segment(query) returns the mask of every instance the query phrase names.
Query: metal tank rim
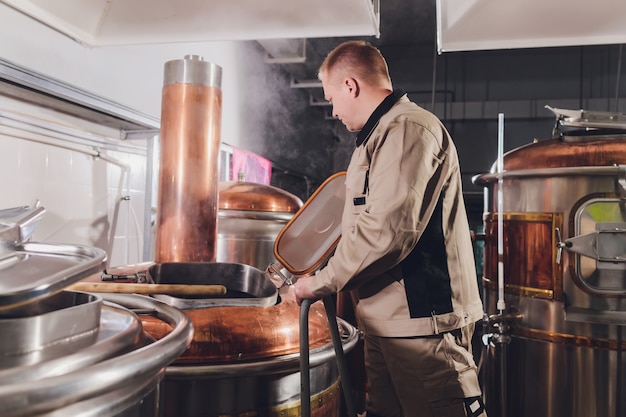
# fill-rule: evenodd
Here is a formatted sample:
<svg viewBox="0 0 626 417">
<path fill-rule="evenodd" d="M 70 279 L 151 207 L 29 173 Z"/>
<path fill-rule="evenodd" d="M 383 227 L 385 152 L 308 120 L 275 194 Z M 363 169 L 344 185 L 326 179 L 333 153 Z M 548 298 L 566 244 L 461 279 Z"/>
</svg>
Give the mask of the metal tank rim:
<svg viewBox="0 0 626 417">
<path fill-rule="evenodd" d="M 247 362 L 237 363 L 194 365 L 171 365 L 166 368 L 166 377 L 181 378 L 194 378 L 198 377 L 209 378 L 219 378 L 233 376 L 238 376 L 244 374 L 248 376 L 276 374 L 299 371 L 300 360 L 298 352 L 286 355 Z M 334 347 L 330 344 L 310 350 L 310 366 L 313 367 L 334 360 L 335 356 Z M 350 352 L 356 345 L 360 337 L 357 329 L 344 320 L 338 317 L 337 322 L 346 333 L 343 334 L 344 343 L 342 344 L 344 352 Z"/>
<path fill-rule="evenodd" d="M 505 179 L 543 177 L 572 176 L 618 176 L 622 178 L 626 178 L 626 165 L 615 165 L 613 166 L 586 166 L 570 167 L 548 168 L 543 168 L 523 170 L 507 171 L 500 173 L 492 173 L 480 174 L 472 177 L 472 182 L 477 185 L 485 185 L 496 182 L 501 179 Z"/>
</svg>

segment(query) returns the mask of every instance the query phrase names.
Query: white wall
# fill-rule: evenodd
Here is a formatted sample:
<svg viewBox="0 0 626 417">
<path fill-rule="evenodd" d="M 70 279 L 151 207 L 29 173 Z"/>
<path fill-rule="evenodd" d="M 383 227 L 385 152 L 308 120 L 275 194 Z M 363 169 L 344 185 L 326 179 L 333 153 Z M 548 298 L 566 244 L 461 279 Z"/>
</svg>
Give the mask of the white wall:
<svg viewBox="0 0 626 417">
<path fill-rule="evenodd" d="M 107 251 L 109 265 L 136 263 L 143 259 L 144 218 L 151 213 L 146 210 L 147 186 L 147 139 L 117 144 L 121 141 L 114 139 L 117 130 L 99 126 L 14 100 L 0 96 L 0 209 L 31 205 L 37 202 L 46 209 L 43 219 L 33 232 L 32 241 L 96 246 Z"/>
<path fill-rule="evenodd" d="M 181 58 L 188 54 L 202 55 L 205 60 L 221 66 L 223 70 L 222 84 L 223 102 L 222 125 L 223 141 L 235 146 L 239 145 L 239 128 L 242 116 L 239 111 L 241 107 L 236 101 L 239 96 L 239 83 L 237 79 L 237 55 L 246 45 L 241 42 L 213 42 L 120 46 L 89 49 L 84 47 L 65 36 L 0 3 L 0 57 L 4 59 L 76 86 L 155 117 L 160 117 L 164 62 Z"/>
<path fill-rule="evenodd" d="M 46 209 L 44 219 L 35 231 L 33 240 L 97 246 L 108 251 L 109 266 L 126 265 L 144 261 L 143 254 L 144 216 L 151 216 L 144 210 L 147 190 L 146 173 L 148 158 L 145 140 L 131 140 L 127 145 L 133 148 L 132 152 L 106 145 L 97 148 L 104 158 L 94 157 L 95 146 L 73 142 L 72 138 L 50 139 L 47 129 L 35 134 L 8 127 L 12 115 L 27 114 L 52 126 L 58 124 L 71 129 L 85 129 L 106 140 L 117 137 L 115 132 L 52 111 L 21 103 L 2 95 L 2 86 L 0 82 L 0 209 L 26 205 L 37 199 Z M 165 61 L 182 58 L 185 54 L 197 54 L 223 68 L 222 141 L 239 146 L 241 119 L 239 100 L 244 96 L 239 90 L 237 60 L 250 46 L 239 42 L 145 45 L 89 49 L 0 3 L 0 58 L 158 118 L 160 114 L 163 68 Z"/>
</svg>

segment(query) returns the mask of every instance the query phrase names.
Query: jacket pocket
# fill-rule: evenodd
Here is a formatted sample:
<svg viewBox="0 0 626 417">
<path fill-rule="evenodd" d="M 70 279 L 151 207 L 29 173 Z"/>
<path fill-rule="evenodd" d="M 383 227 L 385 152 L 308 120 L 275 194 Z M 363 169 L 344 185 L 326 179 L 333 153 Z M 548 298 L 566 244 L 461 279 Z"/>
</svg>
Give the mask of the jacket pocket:
<svg viewBox="0 0 626 417">
<path fill-rule="evenodd" d="M 369 183 L 369 166 L 364 165 L 354 167 L 349 171 L 346 180 L 347 197 L 351 205 L 353 214 L 357 215 L 367 208 L 367 199 Z"/>
</svg>

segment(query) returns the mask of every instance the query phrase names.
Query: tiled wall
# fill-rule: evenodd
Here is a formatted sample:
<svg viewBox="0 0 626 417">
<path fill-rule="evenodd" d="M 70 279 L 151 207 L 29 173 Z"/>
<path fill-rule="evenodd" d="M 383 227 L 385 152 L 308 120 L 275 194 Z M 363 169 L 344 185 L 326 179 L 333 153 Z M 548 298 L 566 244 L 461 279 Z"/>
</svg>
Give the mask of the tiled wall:
<svg viewBox="0 0 626 417">
<path fill-rule="evenodd" d="M 114 139 L 117 132 L 59 115 L 51 111 L 28 106 L 0 97 L 0 209 L 29 205 L 38 200 L 47 209 L 43 219 L 34 232 L 31 240 L 39 242 L 54 242 L 94 246 L 104 249 L 108 255 L 108 266 L 126 265 L 143 262 L 144 222 L 146 215 L 146 197 L 151 198 L 147 188 L 147 139 L 135 140 L 130 143 Z M 86 140 L 37 127 L 34 132 L 27 127 L 13 127 L 12 116 L 21 118 L 24 113 L 52 128 L 58 124 L 71 132 L 83 130 L 90 132 Z M 97 146 L 88 140 L 92 137 L 104 141 Z"/>
</svg>

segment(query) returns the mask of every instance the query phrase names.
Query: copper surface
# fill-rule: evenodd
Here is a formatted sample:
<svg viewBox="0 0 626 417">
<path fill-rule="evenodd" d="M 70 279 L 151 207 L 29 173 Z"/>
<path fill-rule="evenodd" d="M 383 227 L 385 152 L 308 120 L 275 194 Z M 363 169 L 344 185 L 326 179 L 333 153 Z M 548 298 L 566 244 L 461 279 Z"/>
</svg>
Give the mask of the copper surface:
<svg viewBox="0 0 626 417">
<path fill-rule="evenodd" d="M 609 166 L 623 164 L 626 159 L 626 139 L 596 140 L 597 141 L 567 143 L 558 139 L 550 139 L 541 141 L 518 148 L 504 155 L 503 164 L 504 170 L 508 171 L 547 168 L 575 167 L 580 166 Z"/>
<path fill-rule="evenodd" d="M 275 212 L 296 213 L 303 204 L 300 198 L 288 192 L 273 186 L 249 182 L 234 182 L 221 182 L 219 185 L 219 209 L 224 210 L 245 210 Z"/>
<path fill-rule="evenodd" d="M 163 86 L 160 149 L 159 198 L 158 203 L 155 262 L 159 263 L 164 262 L 214 262 L 216 257 L 218 181 L 218 164 L 220 140 L 222 96 L 220 89 L 203 85 L 187 84 L 172 84 Z"/>
<path fill-rule="evenodd" d="M 503 250 L 504 278 L 506 285 L 505 291 L 519 294 L 544 298 L 559 298 L 562 293 L 562 281 L 560 277 L 561 271 L 555 261 L 556 253 L 556 243 L 555 228 L 562 228 L 562 217 L 557 213 L 506 213 L 503 217 Z M 497 213 L 486 213 L 485 218 L 485 243 L 484 254 L 485 258 L 484 269 L 484 276 L 488 283 L 495 283 L 498 279 L 498 266 L 497 223 L 498 217 Z"/>
<path fill-rule="evenodd" d="M 269 307 L 247 306 L 232 306 L 214 307 L 191 310 L 184 310 L 194 325 L 194 336 L 191 344 L 175 363 L 190 364 L 218 364 L 258 359 L 299 353 L 299 319 L 300 309 L 296 302 L 293 287 L 282 287 L 278 304 Z M 309 340 L 311 349 L 332 344 L 324 305 L 320 302 L 312 303 L 309 313 Z M 160 339 L 170 332 L 171 328 L 167 323 L 148 315 L 140 316 L 145 332 L 154 339 Z M 144 263 L 131 266 L 122 266 L 110 268 L 108 272 L 114 274 L 123 272 L 128 274 L 147 273 L 150 266 L 155 264 Z"/>
<path fill-rule="evenodd" d="M 233 363 L 299 353 L 299 316 L 300 310 L 295 300 L 293 289 L 289 288 L 281 297 L 280 303 L 267 307 L 234 306 L 205 308 L 185 311 L 194 324 L 194 337 L 188 349 L 176 360 L 175 364 L 210 364 Z M 309 340 L 311 349 L 331 344 L 332 342 L 328 328 L 328 321 L 322 301 L 311 305 L 309 316 Z M 152 337 L 159 339 L 168 334 L 171 328 L 165 323 L 149 316 L 143 316 L 141 320 L 145 331 Z"/>
</svg>

